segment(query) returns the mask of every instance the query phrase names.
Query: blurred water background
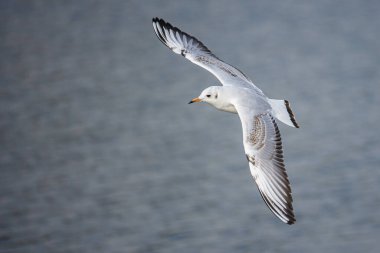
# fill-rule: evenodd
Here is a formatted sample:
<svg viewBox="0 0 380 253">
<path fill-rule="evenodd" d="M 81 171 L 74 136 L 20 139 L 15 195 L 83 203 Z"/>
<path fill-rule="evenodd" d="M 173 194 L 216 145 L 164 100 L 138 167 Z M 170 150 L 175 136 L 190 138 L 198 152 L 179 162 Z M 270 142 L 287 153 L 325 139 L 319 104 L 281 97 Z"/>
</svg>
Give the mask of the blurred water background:
<svg viewBox="0 0 380 253">
<path fill-rule="evenodd" d="M 380 111 L 380 5 L 379 1 L 131 1 L 12 1 L 2 0 L 0 7 L 0 252 L 225 252 L 379 252 L 380 162 Z M 240 68 L 271 98 L 288 98 L 302 128 L 294 129 L 281 124 L 287 169 L 292 185 L 297 223 L 291 227 L 280 222 L 264 204 L 251 177 L 243 151 L 240 121 L 236 115 L 220 112 L 206 105 L 187 105 L 188 101 L 208 86 L 217 84 L 217 80 L 207 72 L 175 55 L 162 45 L 153 32 L 151 17 L 161 17 L 200 39 L 220 58 Z"/>
</svg>

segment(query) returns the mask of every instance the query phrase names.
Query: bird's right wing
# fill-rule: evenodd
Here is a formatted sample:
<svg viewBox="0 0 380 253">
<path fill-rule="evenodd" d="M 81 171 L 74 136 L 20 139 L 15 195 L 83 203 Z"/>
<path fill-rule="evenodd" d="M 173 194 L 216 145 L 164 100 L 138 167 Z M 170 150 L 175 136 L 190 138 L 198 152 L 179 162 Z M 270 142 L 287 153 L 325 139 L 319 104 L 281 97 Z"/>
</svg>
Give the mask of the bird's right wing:
<svg viewBox="0 0 380 253">
<path fill-rule="evenodd" d="M 166 22 L 162 19 L 157 18 L 153 18 L 153 27 L 157 36 L 163 44 L 164 44 L 176 54 L 180 54 L 192 62 L 209 71 L 225 86 L 236 86 L 253 89 L 258 95 L 263 95 L 263 92 L 258 88 L 240 71 L 234 67 L 222 61 L 213 54 L 204 44 L 194 37 L 182 31 L 176 27 L 173 27 L 170 23 Z"/>
<path fill-rule="evenodd" d="M 252 175 L 257 185 L 261 195 L 264 201 L 272 212 L 280 219 L 287 224 L 292 224 L 296 221 L 295 216 L 293 211 L 291 189 L 284 163 L 281 136 L 274 117 L 268 112 L 256 115 L 250 112 L 249 108 L 235 106 L 242 122 L 244 147 L 246 155 Z"/>
</svg>

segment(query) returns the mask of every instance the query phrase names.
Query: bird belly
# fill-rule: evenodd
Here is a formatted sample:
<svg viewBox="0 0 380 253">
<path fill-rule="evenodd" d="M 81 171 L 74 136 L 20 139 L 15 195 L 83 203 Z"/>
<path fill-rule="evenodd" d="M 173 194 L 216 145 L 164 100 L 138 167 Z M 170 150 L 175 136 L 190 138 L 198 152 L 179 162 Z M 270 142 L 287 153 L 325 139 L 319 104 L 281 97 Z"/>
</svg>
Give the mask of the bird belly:
<svg viewBox="0 0 380 253">
<path fill-rule="evenodd" d="M 223 105 L 219 107 L 216 108 L 222 111 L 233 113 L 237 113 L 235 106 L 231 104 L 225 104 L 227 105 Z"/>
</svg>

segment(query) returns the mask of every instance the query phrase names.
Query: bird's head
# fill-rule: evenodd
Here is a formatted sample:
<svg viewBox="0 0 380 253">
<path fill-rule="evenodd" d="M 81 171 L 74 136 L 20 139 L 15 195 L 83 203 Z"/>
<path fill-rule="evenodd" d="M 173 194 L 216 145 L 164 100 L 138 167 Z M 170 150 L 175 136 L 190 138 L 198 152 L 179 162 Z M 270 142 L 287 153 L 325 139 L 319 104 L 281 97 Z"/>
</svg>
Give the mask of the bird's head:
<svg viewBox="0 0 380 253">
<path fill-rule="evenodd" d="M 205 102 L 213 105 L 213 104 L 217 103 L 219 95 L 220 95 L 220 86 L 211 86 L 202 91 L 200 95 L 189 102 L 189 104 L 197 102 Z"/>
</svg>

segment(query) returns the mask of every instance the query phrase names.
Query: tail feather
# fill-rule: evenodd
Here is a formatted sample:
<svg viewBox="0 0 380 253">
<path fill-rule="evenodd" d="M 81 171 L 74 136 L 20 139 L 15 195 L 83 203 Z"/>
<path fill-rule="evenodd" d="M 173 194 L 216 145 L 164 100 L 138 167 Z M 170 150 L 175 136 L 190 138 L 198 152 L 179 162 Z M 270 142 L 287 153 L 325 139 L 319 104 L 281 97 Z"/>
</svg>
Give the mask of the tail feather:
<svg viewBox="0 0 380 253">
<path fill-rule="evenodd" d="M 283 100 L 269 99 L 269 102 L 272 108 L 274 116 L 282 122 L 290 126 L 294 127 L 299 128 L 299 126 L 291 109 L 290 106 L 289 102 L 287 100 Z"/>
</svg>

